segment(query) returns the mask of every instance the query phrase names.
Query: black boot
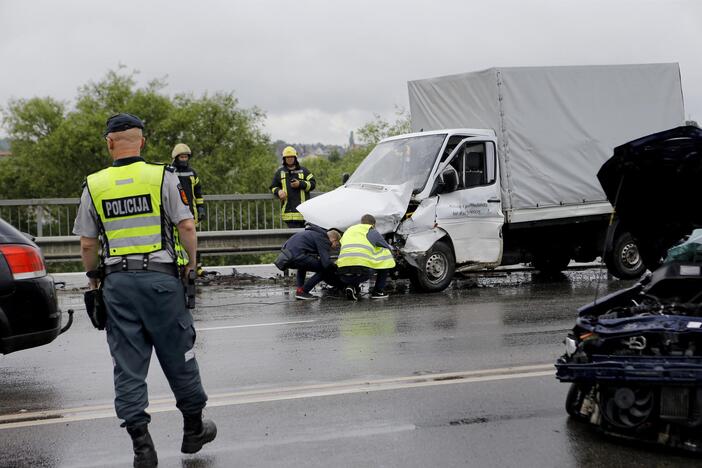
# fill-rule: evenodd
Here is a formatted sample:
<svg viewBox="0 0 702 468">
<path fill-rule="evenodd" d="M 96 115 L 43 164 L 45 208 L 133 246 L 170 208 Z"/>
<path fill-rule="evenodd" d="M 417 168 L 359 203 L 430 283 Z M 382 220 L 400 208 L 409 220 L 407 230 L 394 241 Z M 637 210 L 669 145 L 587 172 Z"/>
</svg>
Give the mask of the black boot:
<svg viewBox="0 0 702 468">
<path fill-rule="evenodd" d="M 133 464 L 134 468 L 148 468 L 157 466 L 158 462 L 157 455 L 153 442 L 149 433 L 147 424 L 140 424 L 142 425 L 131 426 L 127 426 L 127 430 L 132 439 L 134 454 L 134 460 Z"/>
<path fill-rule="evenodd" d="M 181 448 L 181 452 L 190 454 L 198 452 L 204 444 L 208 443 L 215 439 L 217 433 L 217 429 L 215 423 L 208 419 L 202 419 L 202 411 L 189 415 L 184 414 L 184 434 Z"/>
</svg>

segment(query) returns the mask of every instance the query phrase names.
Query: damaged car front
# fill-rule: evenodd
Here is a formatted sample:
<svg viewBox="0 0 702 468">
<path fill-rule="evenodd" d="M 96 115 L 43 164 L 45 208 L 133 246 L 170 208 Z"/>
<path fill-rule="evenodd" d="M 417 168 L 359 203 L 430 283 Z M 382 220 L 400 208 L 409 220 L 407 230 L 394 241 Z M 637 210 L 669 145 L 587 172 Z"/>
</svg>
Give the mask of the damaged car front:
<svg viewBox="0 0 702 468">
<path fill-rule="evenodd" d="M 646 264 L 653 272 L 646 275 L 635 285 L 608 295 L 580 308 L 575 326 L 565 340 L 566 352 L 556 362 L 558 380 L 572 384 L 566 398 L 566 411 L 573 417 L 593 424 L 608 434 L 635 440 L 657 443 L 694 452 L 702 452 L 702 246 L 695 235 L 683 245 L 667 250 L 702 224 L 702 184 L 702 129 L 686 126 L 643 137 L 616 148 L 613 157 L 602 166 L 598 177 L 621 222 L 625 223 L 642 247 L 641 252 Z"/>
</svg>

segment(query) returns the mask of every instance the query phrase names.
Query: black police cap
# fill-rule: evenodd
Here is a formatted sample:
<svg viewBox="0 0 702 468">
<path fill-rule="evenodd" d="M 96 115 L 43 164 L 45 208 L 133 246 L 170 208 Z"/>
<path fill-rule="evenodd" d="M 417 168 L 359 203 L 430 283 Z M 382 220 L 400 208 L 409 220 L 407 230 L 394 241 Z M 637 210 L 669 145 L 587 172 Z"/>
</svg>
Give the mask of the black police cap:
<svg viewBox="0 0 702 468">
<path fill-rule="evenodd" d="M 106 136 L 110 133 L 121 132 L 133 128 L 138 128 L 143 129 L 144 127 L 143 123 L 137 116 L 127 113 L 120 113 L 110 117 L 106 122 L 106 129 L 103 136 Z"/>
</svg>

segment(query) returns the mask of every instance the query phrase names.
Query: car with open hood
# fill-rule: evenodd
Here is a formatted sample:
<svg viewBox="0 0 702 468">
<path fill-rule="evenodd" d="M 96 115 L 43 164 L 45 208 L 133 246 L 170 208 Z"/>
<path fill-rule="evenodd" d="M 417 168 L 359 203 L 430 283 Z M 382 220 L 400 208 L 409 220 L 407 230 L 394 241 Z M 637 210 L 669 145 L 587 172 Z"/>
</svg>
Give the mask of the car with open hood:
<svg viewBox="0 0 702 468">
<path fill-rule="evenodd" d="M 598 299 L 580 308 L 575 326 L 565 339 L 566 351 L 556 362 L 557 379 L 571 384 L 566 400 L 566 410 L 574 418 L 589 422 L 606 433 L 624 438 L 661 444 L 702 454 L 702 248 L 700 231 L 682 245 L 680 239 L 702 225 L 702 183 L 702 130 L 692 126 L 684 126 L 642 137 L 618 147 L 598 173 L 598 179 L 619 217 L 640 246 L 643 262 L 653 271 L 644 275 L 636 284 Z"/>
</svg>

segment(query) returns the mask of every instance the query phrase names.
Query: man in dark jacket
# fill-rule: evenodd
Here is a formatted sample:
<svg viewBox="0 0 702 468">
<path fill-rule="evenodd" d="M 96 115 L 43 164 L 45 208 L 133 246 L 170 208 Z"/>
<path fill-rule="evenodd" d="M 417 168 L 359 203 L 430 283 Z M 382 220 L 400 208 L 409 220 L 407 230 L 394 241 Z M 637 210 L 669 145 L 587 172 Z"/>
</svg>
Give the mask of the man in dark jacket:
<svg viewBox="0 0 702 468">
<path fill-rule="evenodd" d="M 190 164 L 192 153 L 188 145 L 181 143 L 177 143 L 172 150 L 172 164 L 179 178 L 182 187 L 188 200 L 188 205 L 196 223 L 197 224 L 205 219 L 205 212 L 204 201 L 201 182 L 196 172 Z"/>
<path fill-rule="evenodd" d="M 330 250 L 339 248 L 340 232 L 333 230 L 328 231 L 318 226 L 309 224 L 305 230 L 295 233 L 282 247 L 290 252 L 292 259 L 286 267 L 297 269 L 296 280 L 296 300 L 313 300 L 318 298 L 309 292 L 321 281 L 323 280 L 336 286 L 334 273 L 336 266 L 330 256 Z M 307 271 L 316 272 L 313 276 L 305 281 Z"/>
<path fill-rule="evenodd" d="M 288 146 L 283 151 L 282 157 L 283 165 L 276 170 L 270 189 L 274 195 L 280 199 L 281 203 L 281 216 L 283 220 L 289 228 L 299 228 L 304 227 L 304 216 L 296 210 L 298 206 L 309 198 L 309 193 L 315 188 L 316 182 L 312 173 L 306 168 L 300 165 L 297 158 L 297 152 L 292 146 Z"/>
<path fill-rule="evenodd" d="M 185 194 L 189 208 L 194 217 L 195 222 L 198 227 L 204 221 L 206 214 L 205 215 L 204 199 L 202 193 L 202 188 L 200 180 L 195 170 L 190 165 L 190 160 L 192 156 L 192 152 L 188 145 L 181 143 L 177 143 L 172 150 L 172 164 L 179 179 L 182 190 L 180 194 Z M 203 276 L 204 272 L 199 254 L 198 253 L 197 264 L 197 276 Z M 180 259 L 184 258 L 181 246 L 177 243 L 176 247 Z M 182 263 L 187 263 L 187 259 L 179 261 Z"/>
</svg>

